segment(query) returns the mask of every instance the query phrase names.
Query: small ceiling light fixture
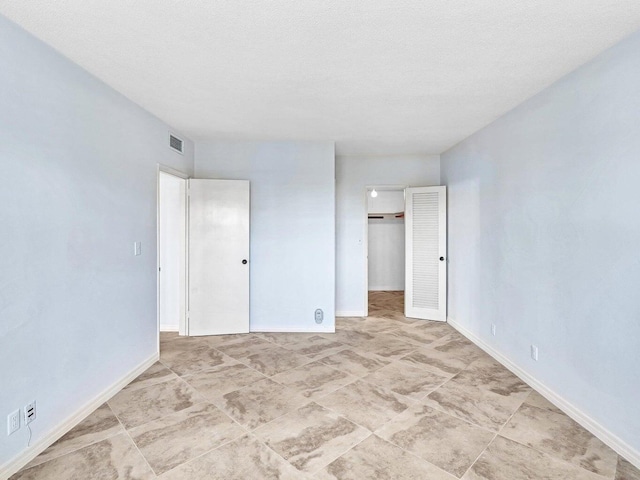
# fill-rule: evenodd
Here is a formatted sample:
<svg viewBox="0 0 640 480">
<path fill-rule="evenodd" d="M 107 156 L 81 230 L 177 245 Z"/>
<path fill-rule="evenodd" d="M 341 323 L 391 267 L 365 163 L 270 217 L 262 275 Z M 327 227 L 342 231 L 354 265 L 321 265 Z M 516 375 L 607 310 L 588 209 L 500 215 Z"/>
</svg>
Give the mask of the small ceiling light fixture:
<svg viewBox="0 0 640 480">
<path fill-rule="evenodd" d="M 371 197 L 374 198 L 378 196 L 378 192 L 377 192 L 374 187 L 374 189 L 372 189 L 371 193 Z"/>
</svg>

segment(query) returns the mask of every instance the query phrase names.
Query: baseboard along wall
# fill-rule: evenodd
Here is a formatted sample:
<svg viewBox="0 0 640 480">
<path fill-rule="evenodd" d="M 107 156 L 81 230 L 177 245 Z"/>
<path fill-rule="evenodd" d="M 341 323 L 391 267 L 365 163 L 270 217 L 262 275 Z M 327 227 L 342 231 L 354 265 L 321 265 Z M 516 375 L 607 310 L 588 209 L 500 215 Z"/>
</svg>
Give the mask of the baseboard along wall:
<svg viewBox="0 0 640 480">
<path fill-rule="evenodd" d="M 640 469 L 640 452 L 625 442 L 601 424 L 595 420 L 527 372 L 463 326 L 449 316 L 446 321 L 460 333 L 533 388 L 549 401 L 619 454 L 635 466 Z"/>
</svg>

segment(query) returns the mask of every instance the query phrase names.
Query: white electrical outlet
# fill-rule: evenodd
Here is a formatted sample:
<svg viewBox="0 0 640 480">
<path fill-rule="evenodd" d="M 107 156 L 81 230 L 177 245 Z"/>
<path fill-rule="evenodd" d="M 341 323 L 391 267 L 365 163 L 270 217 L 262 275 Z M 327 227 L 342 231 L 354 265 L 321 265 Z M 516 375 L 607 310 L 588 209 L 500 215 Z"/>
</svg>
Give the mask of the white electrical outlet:
<svg viewBox="0 0 640 480">
<path fill-rule="evenodd" d="M 36 402 L 35 400 L 24 406 L 24 413 L 25 425 L 29 424 L 36 419 Z"/>
<path fill-rule="evenodd" d="M 134 243 L 134 255 L 137 256 L 141 255 L 141 242 L 137 241 L 135 242 Z"/>
<path fill-rule="evenodd" d="M 531 357 L 534 361 L 538 361 L 538 347 L 534 345 L 531 345 Z"/>
<path fill-rule="evenodd" d="M 496 326 L 495 324 L 491 324 L 491 333 L 494 337 L 496 334 Z"/>
<path fill-rule="evenodd" d="M 11 435 L 20 428 L 20 411 L 16 410 L 8 415 L 7 420 L 7 435 Z"/>
</svg>

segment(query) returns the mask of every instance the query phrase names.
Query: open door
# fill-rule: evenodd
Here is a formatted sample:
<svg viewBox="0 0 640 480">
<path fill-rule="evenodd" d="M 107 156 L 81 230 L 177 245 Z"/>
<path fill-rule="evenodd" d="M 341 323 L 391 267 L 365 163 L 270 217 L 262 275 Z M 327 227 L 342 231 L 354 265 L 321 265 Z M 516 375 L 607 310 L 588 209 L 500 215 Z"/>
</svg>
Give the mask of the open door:
<svg viewBox="0 0 640 480">
<path fill-rule="evenodd" d="M 412 318 L 446 321 L 446 288 L 447 284 L 446 253 L 446 186 L 409 188 L 405 189 L 405 242 L 406 246 L 405 263 L 405 316 Z"/>
<path fill-rule="evenodd" d="M 249 333 L 249 248 L 250 192 L 249 181 L 240 180 L 188 179 L 188 241 L 187 336 L 241 333 Z"/>
</svg>

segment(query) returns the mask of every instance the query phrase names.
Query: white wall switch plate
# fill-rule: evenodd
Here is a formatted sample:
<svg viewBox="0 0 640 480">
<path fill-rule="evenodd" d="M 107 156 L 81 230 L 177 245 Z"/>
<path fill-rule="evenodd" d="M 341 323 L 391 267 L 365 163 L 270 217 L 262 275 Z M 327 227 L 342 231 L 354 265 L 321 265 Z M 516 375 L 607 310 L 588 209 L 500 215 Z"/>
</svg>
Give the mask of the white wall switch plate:
<svg viewBox="0 0 640 480">
<path fill-rule="evenodd" d="M 16 410 L 8 415 L 7 420 L 7 435 L 10 435 L 16 431 L 20 428 L 20 411 Z"/>
<path fill-rule="evenodd" d="M 491 333 L 494 337 L 496 334 L 496 326 L 497 325 L 493 324 L 491 326 Z"/>
<path fill-rule="evenodd" d="M 24 417 L 25 421 L 24 422 L 26 426 L 36 419 L 36 402 L 35 400 L 24 406 Z"/>
<path fill-rule="evenodd" d="M 534 345 L 531 345 L 531 356 L 533 360 L 538 361 L 538 347 Z"/>
</svg>

